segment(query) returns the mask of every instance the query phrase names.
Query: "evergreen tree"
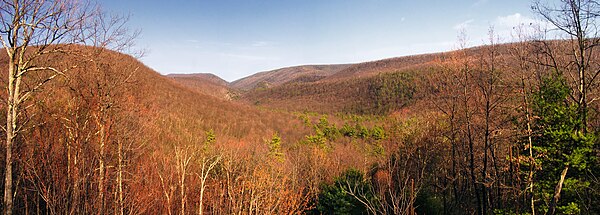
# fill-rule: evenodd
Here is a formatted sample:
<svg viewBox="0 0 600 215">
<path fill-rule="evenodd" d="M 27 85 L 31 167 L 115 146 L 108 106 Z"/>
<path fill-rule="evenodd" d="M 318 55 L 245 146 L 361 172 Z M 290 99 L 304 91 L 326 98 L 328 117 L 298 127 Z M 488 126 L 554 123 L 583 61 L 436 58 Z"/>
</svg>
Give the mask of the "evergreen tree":
<svg viewBox="0 0 600 215">
<path fill-rule="evenodd" d="M 559 213 L 564 214 L 580 214 L 585 201 L 581 196 L 588 188 L 590 183 L 586 178 L 586 173 L 595 163 L 595 157 L 592 152 L 596 141 L 596 136 L 591 133 L 584 133 L 581 128 L 584 124 L 576 103 L 569 102 L 568 98 L 570 90 L 562 76 L 556 76 L 544 77 L 538 91 L 533 96 L 533 107 L 534 119 L 532 127 L 533 133 L 533 149 L 535 153 L 535 164 L 537 169 L 534 179 L 537 183 L 536 199 L 540 199 L 538 209 L 549 214 Z"/>
<path fill-rule="evenodd" d="M 283 154 L 281 151 L 281 137 L 279 137 L 278 133 L 275 133 L 272 138 L 271 141 L 268 142 L 269 152 L 269 156 L 273 157 L 278 160 L 282 161 L 283 159 Z"/>
</svg>

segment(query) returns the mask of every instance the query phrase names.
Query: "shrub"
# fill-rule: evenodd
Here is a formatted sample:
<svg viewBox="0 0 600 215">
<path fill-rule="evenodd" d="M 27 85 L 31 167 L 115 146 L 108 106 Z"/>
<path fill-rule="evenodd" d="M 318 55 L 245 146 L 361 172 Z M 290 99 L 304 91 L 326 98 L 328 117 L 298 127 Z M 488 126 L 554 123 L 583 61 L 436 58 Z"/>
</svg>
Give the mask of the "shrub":
<svg viewBox="0 0 600 215">
<path fill-rule="evenodd" d="M 272 138 L 271 141 L 267 142 L 267 143 L 269 150 L 269 156 L 270 156 L 282 162 L 284 154 L 281 152 L 281 137 L 279 137 L 278 133 L 274 133 Z"/>
<path fill-rule="evenodd" d="M 356 133 L 357 131 L 357 136 L 360 138 L 365 139 L 370 137 L 370 133 L 369 128 L 368 130 L 365 126 L 358 124 L 355 127 Z"/>
<path fill-rule="evenodd" d="M 371 186 L 363 177 L 363 173 L 356 169 L 348 169 L 340 176 L 336 178 L 332 184 L 322 184 L 316 209 L 322 214 L 367 214 L 367 208 L 356 198 L 363 198 L 369 201 L 376 199 L 372 192 Z"/>
<path fill-rule="evenodd" d="M 341 135 L 348 137 L 354 137 L 358 134 L 356 134 L 356 130 L 351 126 L 347 124 L 344 124 L 340 130 Z"/>
<path fill-rule="evenodd" d="M 385 138 L 385 131 L 382 127 L 378 126 L 375 126 L 371 131 L 370 133 L 372 138 L 376 140 L 381 140 Z"/>
</svg>

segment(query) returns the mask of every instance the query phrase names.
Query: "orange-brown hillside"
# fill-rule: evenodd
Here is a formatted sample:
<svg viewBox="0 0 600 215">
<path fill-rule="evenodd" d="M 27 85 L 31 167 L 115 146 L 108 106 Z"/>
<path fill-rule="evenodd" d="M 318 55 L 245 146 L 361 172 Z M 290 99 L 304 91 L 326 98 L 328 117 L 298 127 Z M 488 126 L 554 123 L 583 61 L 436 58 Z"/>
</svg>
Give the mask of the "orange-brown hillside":
<svg viewBox="0 0 600 215">
<path fill-rule="evenodd" d="M 210 95 L 221 99 L 230 100 L 236 95 L 235 90 L 233 90 L 228 87 L 229 83 L 228 82 L 213 74 L 207 73 L 195 73 L 191 74 L 169 74 L 165 76 L 174 80 L 178 83 L 200 93 Z"/>
<path fill-rule="evenodd" d="M 40 199 L 45 205 L 37 209 L 39 213 L 71 210 L 66 208 L 70 202 L 78 202 L 71 211 L 114 211 L 115 205 L 98 203 L 100 198 L 109 203 L 118 197 L 112 194 L 120 192 L 125 205 L 132 205 L 128 210 L 138 214 L 167 214 L 172 211 L 194 211 L 196 203 L 177 208 L 169 199 L 163 198 L 166 191 L 169 197 L 186 198 L 191 202 L 199 202 L 198 187 L 204 188 L 206 211 L 232 214 L 238 204 L 230 199 L 239 199 L 246 205 L 250 204 L 246 190 L 261 190 L 263 182 L 250 183 L 259 180 L 270 183 L 267 188 L 277 187 L 277 197 L 290 206 L 278 210 L 301 211 L 307 207 L 304 181 L 275 175 L 297 175 L 296 161 L 307 156 L 301 152 L 285 154 L 285 164 L 268 156 L 270 148 L 267 142 L 277 138 L 278 153 L 294 149 L 298 151 L 297 143 L 314 131 L 295 116 L 256 108 L 248 105 L 216 98 L 183 85 L 150 69 L 131 56 L 102 49 L 72 45 L 61 45 L 59 51 L 42 56 L 30 64 L 56 68 L 65 72 L 39 88 L 35 86 L 56 73 L 39 70 L 27 75 L 21 85 L 24 92 L 36 89 L 32 97 L 20 106 L 19 123 L 23 126 L 13 151 L 19 155 L 14 165 L 20 193 L 15 194 L 17 211 L 26 211 L 35 204 L 22 199 Z M 219 165 L 212 172 L 207 186 L 199 182 L 199 175 L 206 171 L 205 165 L 209 160 L 217 159 Z M 187 195 L 168 194 L 169 189 L 173 190 L 185 183 Z M 7 68 L 8 60 L 6 55 L 0 55 L 0 67 Z M 0 88 L 6 88 L 6 73 L 0 73 Z M 222 190 L 242 190 L 245 192 L 227 192 L 225 197 Z M 1 90 L 0 98 L 7 99 L 6 90 Z M 182 175 L 188 176 L 185 182 L 177 179 Z M 45 186 L 50 186 L 51 192 L 47 192 Z"/>
<path fill-rule="evenodd" d="M 436 53 L 434 54 L 427 54 L 392 58 L 362 63 L 354 64 L 326 78 L 326 80 L 337 80 L 351 78 L 356 78 L 367 77 L 379 74 L 379 73 L 392 72 L 402 70 L 410 70 L 422 68 L 436 64 L 439 59 L 444 56 L 444 53 Z"/>
<path fill-rule="evenodd" d="M 266 88 L 279 86 L 288 83 L 295 83 L 312 82 L 320 80 L 351 66 L 347 64 L 341 64 L 339 65 L 311 65 L 290 67 L 263 72 L 258 73 L 235 81 L 231 83 L 231 87 L 243 90 L 248 90 L 256 88 Z"/>
<path fill-rule="evenodd" d="M 349 65 L 345 65 L 343 69 L 331 72 L 327 77 L 309 82 L 294 82 L 284 83 L 266 88 L 260 88 L 244 93 L 241 97 L 245 102 L 269 108 L 282 109 L 294 111 L 312 111 L 326 113 L 340 112 L 366 114 L 381 114 L 400 109 L 413 102 L 431 95 L 432 91 L 430 84 L 431 80 L 439 78 L 440 72 L 455 66 L 459 62 L 470 61 L 476 65 L 484 63 L 480 60 L 491 46 L 482 46 L 457 51 L 400 57 Z M 525 44 L 502 44 L 494 47 L 495 54 L 498 62 L 510 62 L 515 61 L 514 56 L 510 54 Z M 267 74 L 262 74 L 263 79 L 275 77 L 285 74 L 285 69 L 273 71 Z"/>
<path fill-rule="evenodd" d="M 537 67 L 548 59 L 532 45 L 526 53 L 540 61 L 517 60 L 520 48 L 528 44 L 507 44 L 493 47 L 486 46 L 453 52 L 391 59 L 352 65 L 337 72 L 311 79 L 290 78 L 292 73 L 282 72 L 281 84 L 244 91 L 240 102 L 220 99 L 201 91 L 214 86 L 227 87 L 204 75 L 181 77 L 177 79 L 160 75 L 130 56 L 106 50 L 80 46 L 62 46 L 60 51 L 37 59 L 32 65 L 52 66 L 66 72 L 38 89 L 36 85 L 54 73 L 47 71 L 31 72 L 21 85 L 25 91 L 37 89 L 31 98 L 23 102 L 19 122 L 23 126 L 14 149 L 18 154 L 15 164 L 18 191 L 15 197 L 19 210 L 37 209 L 41 214 L 56 211 L 114 211 L 125 204 L 132 213 L 184 213 L 198 210 L 211 214 L 261 213 L 263 208 L 273 208 L 273 214 L 300 214 L 317 207 L 327 191 L 324 185 L 334 183 L 347 170 L 357 171 L 372 186 L 404 187 L 391 198 L 406 198 L 406 194 L 421 189 L 436 198 L 446 195 L 452 185 L 470 187 L 490 178 L 500 181 L 497 189 L 523 174 L 507 172 L 513 165 L 512 159 L 504 159 L 525 150 L 524 144 L 515 144 L 516 138 L 524 137 L 514 119 L 525 119 L 521 104 L 529 89 L 535 89 L 536 79 L 548 73 L 548 67 Z M 511 203 L 512 190 L 507 189 L 494 194 Z M 468 204 L 452 210 L 474 213 Z M 7 57 L 0 54 L 0 67 L 6 67 Z M 453 198 L 466 200 L 474 195 L 468 193 Z M 387 199 L 389 189 L 374 194 Z M 337 114 L 293 113 L 289 111 L 305 111 Z M 555 56 L 568 67 L 564 54 Z M 414 202 L 417 208 L 427 206 L 428 202 Z M 124 204 L 104 204 L 97 199 Z M 599 92 L 594 88 L 589 95 L 597 97 Z M 449 183 L 443 180 L 454 177 L 460 179 Z M 594 113 L 592 125 L 600 124 Z M 6 91 L 0 91 L 0 97 L 6 99 Z M 255 209 L 244 206 L 258 204 Z M 277 78 L 277 72 L 268 75 Z M 597 104 L 592 108 L 598 114 Z M 67 208 L 69 202 L 78 202 Z"/>
<path fill-rule="evenodd" d="M 176 78 L 193 78 L 206 81 L 215 85 L 223 86 L 227 86 L 229 83 L 226 81 L 215 75 L 211 73 L 192 73 L 188 74 L 170 74 L 166 75 L 167 77 Z"/>
<path fill-rule="evenodd" d="M 276 132 L 289 134 L 283 138 L 300 139 L 305 134 L 296 127 L 296 122 L 300 128 L 301 122 L 291 115 L 259 110 L 248 105 L 217 98 L 215 96 L 222 98 L 228 93 L 226 82 L 215 76 L 207 75 L 178 75 L 174 77 L 166 77 L 147 67 L 133 57 L 120 53 L 80 46 L 67 46 L 66 48 L 70 54 L 57 54 L 39 59 L 60 68 L 67 68 L 67 65 L 79 65 L 74 69 L 70 69 L 66 74 L 51 81 L 39 93 L 41 97 L 47 99 L 47 104 L 59 108 L 63 103 L 81 99 L 89 105 L 104 102 L 116 104 L 111 108 L 131 111 L 139 123 L 134 127 L 144 128 L 149 136 L 144 137 L 157 144 L 198 141 L 205 137 L 205 132 L 212 129 L 218 138 L 223 140 L 242 141 L 262 143 L 264 138 Z M 28 80 L 39 80 L 45 76 L 43 73 L 30 76 Z M 3 54 L 0 58 L 0 66 L 5 67 L 7 60 Z M 94 56 L 96 64 L 89 63 L 88 56 Z"/>
</svg>

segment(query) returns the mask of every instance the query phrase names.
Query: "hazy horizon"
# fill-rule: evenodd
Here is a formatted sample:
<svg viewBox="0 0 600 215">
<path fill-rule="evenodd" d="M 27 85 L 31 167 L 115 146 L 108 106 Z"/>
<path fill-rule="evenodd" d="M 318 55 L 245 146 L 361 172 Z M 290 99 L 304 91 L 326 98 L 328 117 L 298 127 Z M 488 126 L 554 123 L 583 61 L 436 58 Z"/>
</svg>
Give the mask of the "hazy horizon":
<svg viewBox="0 0 600 215">
<path fill-rule="evenodd" d="M 504 43 L 510 41 L 512 28 L 521 23 L 526 24 L 536 21 L 530 10 L 530 2 L 515 0 L 506 1 L 484 0 L 456 1 L 403 1 L 381 0 L 359 1 L 236 1 L 232 0 L 216 1 L 171 1 L 167 3 L 155 0 L 145 1 L 136 0 L 128 1 L 107 0 L 102 2 L 107 9 L 132 15 L 130 27 L 142 29 L 142 33 L 136 44 L 149 52 L 140 60 L 161 74 L 212 73 L 230 82 L 259 72 L 300 65 L 340 64 L 355 63 L 411 55 L 447 51 L 454 49 L 458 32 L 462 29 L 466 31 L 470 47 L 483 44 L 491 25 Z"/>
</svg>

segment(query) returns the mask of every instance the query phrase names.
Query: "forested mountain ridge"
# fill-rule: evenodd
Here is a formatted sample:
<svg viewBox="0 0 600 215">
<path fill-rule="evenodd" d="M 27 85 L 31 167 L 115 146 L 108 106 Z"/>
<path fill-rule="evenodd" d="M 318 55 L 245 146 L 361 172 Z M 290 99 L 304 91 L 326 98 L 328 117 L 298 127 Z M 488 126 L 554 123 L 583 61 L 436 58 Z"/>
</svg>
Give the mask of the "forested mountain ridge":
<svg viewBox="0 0 600 215">
<path fill-rule="evenodd" d="M 260 72 L 238 80 L 231 82 L 230 87 L 242 90 L 249 90 L 257 88 L 267 88 L 281 85 L 286 83 L 305 82 L 312 82 L 320 80 L 338 72 L 350 66 L 346 64 L 342 64 L 338 65 L 307 65 L 283 68 L 270 71 Z"/>
<path fill-rule="evenodd" d="M 189 88 L 198 92 L 216 97 L 221 99 L 230 100 L 236 97 L 238 93 L 234 89 L 230 88 L 228 82 L 213 74 L 207 73 L 195 73 L 191 74 L 169 74 L 165 76 L 174 80 L 178 83 Z"/>
<path fill-rule="evenodd" d="M 402 109 L 408 104 L 425 98 L 430 99 L 434 94 L 432 87 L 436 79 L 440 79 L 439 75 L 452 68 L 456 63 L 481 61 L 490 46 L 481 46 L 455 51 L 392 58 L 375 61 L 353 64 L 322 79 L 309 82 L 295 82 L 251 90 L 241 94 L 241 100 L 251 104 L 278 109 L 284 109 L 292 111 L 311 111 L 323 113 L 379 114 L 384 115 Z M 516 63 L 517 59 L 512 52 L 529 45 L 518 43 L 494 45 L 495 59 L 499 62 Z M 277 69 L 270 75 L 277 75 Z"/>
<path fill-rule="evenodd" d="M 195 78 L 205 80 L 213 84 L 221 86 L 227 86 L 229 83 L 226 81 L 215 75 L 211 73 L 191 73 L 187 74 L 169 74 L 165 75 L 168 77 L 177 78 Z"/>
<path fill-rule="evenodd" d="M 599 74 L 598 56 L 588 54 L 585 63 L 575 63 L 574 59 L 582 55 L 571 55 L 571 49 L 578 40 L 532 40 L 519 43 L 495 44 L 436 54 L 396 58 L 357 64 L 316 82 L 286 84 L 269 88 L 249 91 L 242 95 L 242 101 L 269 109 L 341 115 L 378 115 L 391 120 L 384 123 L 385 133 L 401 134 L 405 128 L 416 129 L 424 123 L 429 126 L 419 135 L 429 135 L 426 139 L 391 141 L 400 144 L 384 149 L 414 155 L 404 144 L 416 144 L 426 148 L 432 147 L 443 154 L 432 153 L 425 156 L 429 167 L 440 169 L 430 171 L 447 172 L 440 175 L 421 178 L 417 180 L 449 180 L 451 184 L 432 186 L 431 182 L 421 182 L 425 193 L 437 193 L 437 198 L 453 198 L 454 203 L 444 201 L 442 208 L 460 208 L 480 213 L 493 209 L 497 212 L 514 210 L 483 202 L 505 202 L 516 195 L 529 198 L 522 202 L 516 201 L 513 206 L 521 208 L 529 203 L 529 210 L 544 210 L 565 213 L 573 207 L 591 214 L 599 209 L 590 205 L 580 208 L 587 203 L 578 201 L 594 201 L 598 194 L 591 191 L 586 195 L 573 198 L 577 192 L 585 192 L 577 186 L 589 183 L 595 187 L 599 186 L 592 172 L 598 170 L 598 141 L 596 137 L 600 123 L 598 116 L 599 105 L 591 98 L 598 98 L 600 94 L 594 77 Z M 345 172 L 335 183 L 348 183 L 349 177 L 360 177 L 354 172 Z M 547 199 L 539 195 L 555 195 L 565 192 L 567 200 Z M 569 178 L 580 185 L 563 185 L 563 178 Z M 462 198 L 471 199 L 471 206 L 459 206 Z M 481 180 L 493 180 L 493 184 L 477 185 Z M 578 171 L 570 168 L 572 162 L 580 163 Z M 529 189 L 521 194 L 511 193 L 513 189 L 520 190 Z M 578 73 L 577 67 L 587 70 L 588 74 Z M 441 160 L 426 156 L 441 156 Z M 359 186 L 378 186 L 371 183 Z M 533 183 L 540 183 L 533 191 Z M 471 190 L 469 194 L 461 193 L 465 190 Z M 548 204 L 534 203 L 543 200 Z M 363 176 L 373 179 L 378 176 Z M 436 205 L 432 201 L 424 204 Z M 534 162 L 548 162 L 541 165 Z M 405 134 L 396 137 L 402 139 Z M 581 150 L 567 152 L 563 150 Z M 529 176 L 518 172 L 527 172 Z"/>
<path fill-rule="evenodd" d="M 128 17 L 109 15 L 96 8 L 64 0 L 50 1 L 0 1 L 0 38 L 4 49 L 0 50 L 0 77 L 1 137 L 4 141 L 0 157 L 4 214 L 382 214 L 600 214 L 600 137 L 600 62 L 596 49 L 600 42 L 595 24 L 600 15 L 600 4 L 594 1 L 563 0 L 559 6 L 535 4 L 534 10 L 563 32 L 564 39 L 546 40 L 543 33 L 520 32 L 517 43 L 501 44 L 491 29 L 487 45 L 442 53 L 393 58 L 351 65 L 305 66 L 286 68 L 252 76 L 239 86 L 239 98 L 227 99 L 220 90 L 232 87 L 211 75 L 185 75 L 173 78 L 160 75 L 126 53 L 136 35 L 124 27 Z M 467 42 L 459 38 L 459 45 Z"/>
<path fill-rule="evenodd" d="M 296 142 L 309 132 L 298 119 L 290 114 L 274 113 L 258 110 L 243 104 L 234 103 L 195 91 L 153 71 L 131 56 L 97 48 L 81 46 L 64 46 L 65 54 L 59 53 L 45 56 L 38 61 L 57 68 L 66 68 L 70 65 L 78 65 L 35 91 L 36 104 L 27 108 L 28 114 L 22 118 L 27 128 L 15 149 L 19 154 L 16 171 L 25 176 L 17 178 L 20 188 L 32 188 L 31 192 L 19 192 L 15 199 L 16 211 L 22 211 L 36 203 L 39 195 L 48 202 L 42 211 L 80 210 L 84 211 L 103 210 L 108 207 L 115 208 L 115 205 L 103 206 L 96 199 L 103 198 L 110 202 L 121 201 L 133 212 L 149 213 L 149 204 L 162 204 L 161 184 L 175 183 L 175 166 L 184 152 L 188 156 L 196 156 L 193 151 L 205 144 L 211 144 L 210 148 L 225 147 L 230 149 L 220 149 L 218 154 L 231 153 L 231 160 L 245 153 L 261 153 L 267 148 L 263 142 L 265 137 L 270 137 L 277 133 L 285 133 L 283 141 Z M 46 192 L 41 183 L 56 186 L 67 187 L 70 191 Z M 100 163 L 103 167 L 121 165 L 119 169 L 104 169 L 105 173 L 99 176 L 98 167 Z M 32 76 L 24 81 L 25 86 L 32 86 L 40 77 Z M 6 67 L 7 55 L 1 55 L 0 66 Z M 123 195 L 123 199 L 113 196 L 113 191 Z M 123 181 L 115 184 L 117 174 Z M 128 176 L 120 175 L 126 171 Z"/>
<path fill-rule="evenodd" d="M 286 84 L 270 88 L 245 91 L 241 102 L 218 99 L 197 89 L 217 85 L 209 80 L 189 87 L 171 77 L 165 77 L 146 67 L 133 57 L 107 50 L 81 46 L 64 46 L 68 54 L 49 55 L 39 60 L 57 68 L 75 64 L 79 65 L 36 91 L 37 104 L 27 111 L 32 114 L 28 121 L 45 123 L 26 132 L 17 149 L 20 153 L 18 170 L 25 176 L 21 186 L 31 187 L 32 191 L 20 194 L 16 199 L 19 207 L 30 207 L 24 201 L 38 195 L 40 183 L 56 183 L 75 190 L 68 193 L 42 193 L 43 197 L 56 202 L 42 210 L 101 210 L 119 207 L 92 203 L 102 192 L 78 189 L 84 186 L 98 189 L 98 181 L 103 180 L 104 198 L 108 201 L 121 201 L 110 193 L 121 193 L 128 198 L 122 204 L 134 207 L 127 210 L 145 213 L 149 210 L 170 211 L 195 210 L 200 206 L 199 193 L 211 197 L 202 201 L 206 211 L 233 211 L 250 209 L 236 207 L 233 201 L 245 202 L 256 197 L 250 194 L 220 196 L 223 189 L 246 189 L 263 192 L 287 204 L 277 207 L 281 211 L 307 210 L 312 205 L 342 209 L 335 205 L 322 205 L 334 200 L 324 195 L 339 188 L 319 185 L 325 183 L 349 183 L 356 177 L 377 181 L 357 185 L 365 192 L 387 198 L 404 193 L 419 195 L 422 199 L 414 201 L 420 212 L 457 207 L 467 210 L 474 210 L 463 203 L 436 202 L 436 198 L 462 198 L 471 194 L 470 170 L 476 173 L 476 180 L 482 176 L 504 178 L 518 177 L 516 164 L 527 165 L 527 143 L 513 145 L 527 135 L 513 119 L 524 120 L 523 105 L 530 105 L 530 111 L 540 111 L 535 104 L 522 103 L 523 93 L 529 92 L 535 102 L 538 81 L 545 90 L 548 72 L 542 66 L 523 71 L 523 65 L 536 65 L 531 58 L 519 60 L 519 51 L 537 50 L 540 45 L 562 50 L 569 41 L 540 41 L 486 46 L 441 54 L 429 67 L 413 67 L 359 77 Z M 489 186 L 486 194 L 498 201 L 506 201 L 511 198 L 510 190 L 527 185 L 513 184 L 511 189 Z M 412 178 L 419 190 L 410 190 L 412 185 L 391 185 L 387 178 L 391 173 Z M 104 165 L 123 165 L 121 170 L 107 169 L 103 178 L 96 172 L 100 154 Z M 119 184 L 106 177 L 118 177 L 120 171 L 128 171 L 127 181 L 121 182 L 127 189 L 119 192 Z M 89 193 L 84 197 L 77 197 L 86 204 L 69 206 L 58 199 L 72 200 L 83 192 Z M 183 183 L 175 178 L 183 175 L 183 165 L 188 165 L 186 171 L 199 174 Z M 169 194 L 164 184 L 175 187 L 186 186 L 184 195 Z M 402 155 L 405 166 L 383 163 Z M 194 202 L 178 208 L 171 198 Z M 259 103 L 243 104 L 252 96 L 263 96 Z M 438 181 L 448 177 L 462 178 L 446 185 Z M 448 193 L 439 186 L 455 187 L 462 192 Z M 588 122 L 593 129 L 598 125 L 598 118 L 590 117 Z M 226 173 L 236 175 L 241 181 L 228 181 Z M 558 87 L 568 87 L 572 82 L 565 78 Z M 382 191 L 371 190 L 374 185 L 385 187 Z M 296 179 L 288 178 L 288 174 L 304 175 Z M 368 210 L 355 201 L 355 209 Z M 337 196 L 349 202 L 356 197 Z M 262 198 L 262 204 L 278 204 Z M 36 82 L 38 77 L 32 77 L 24 82 Z M 279 187 L 280 191 L 269 190 L 271 186 Z M 569 55 L 559 55 L 554 59 L 563 59 Z M 147 167 L 147 163 L 156 163 L 156 167 Z M 185 164 L 186 158 L 197 163 Z M 401 186 L 395 191 L 389 190 L 394 186 Z M 213 172 L 201 177 L 203 171 Z M 598 91 L 592 90 L 589 95 L 596 95 Z M 238 160 L 242 154 L 248 159 Z M 5 56 L 0 59 L 5 66 Z M 42 138 L 44 145 L 37 144 Z"/>
</svg>

